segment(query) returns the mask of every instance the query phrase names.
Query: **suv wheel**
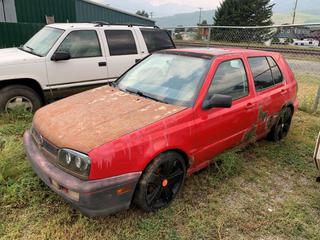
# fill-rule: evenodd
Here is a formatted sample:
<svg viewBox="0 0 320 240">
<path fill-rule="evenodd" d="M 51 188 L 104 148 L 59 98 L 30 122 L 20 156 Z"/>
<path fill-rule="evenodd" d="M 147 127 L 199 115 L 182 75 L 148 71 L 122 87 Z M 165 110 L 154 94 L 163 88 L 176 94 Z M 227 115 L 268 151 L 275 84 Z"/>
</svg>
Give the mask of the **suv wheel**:
<svg viewBox="0 0 320 240">
<path fill-rule="evenodd" d="M 0 89 L 0 112 L 11 112 L 15 110 L 19 110 L 20 109 L 25 111 L 34 112 L 42 106 L 42 101 L 39 95 L 32 89 L 26 86 L 20 85 L 11 85 Z"/>
<path fill-rule="evenodd" d="M 289 107 L 287 107 L 283 109 L 280 114 L 277 123 L 273 127 L 271 131 L 268 136 L 269 139 L 273 141 L 279 141 L 286 137 L 289 131 L 291 125 L 293 112 L 292 113 L 292 109 Z"/>
<path fill-rule="evenodd" d="M 184 160 L 182 156 L 175 152 L 167 152 L 160 155 L 156 158 L 153 161 L 147 168 L 142 177 L 139 183 L 135 194 L 134 201 L 138 207 L 147 212 L 154 211 L 166 207 L 174 200 L 184 183 L 186 174 L 186 165 Z"/>
</svg>

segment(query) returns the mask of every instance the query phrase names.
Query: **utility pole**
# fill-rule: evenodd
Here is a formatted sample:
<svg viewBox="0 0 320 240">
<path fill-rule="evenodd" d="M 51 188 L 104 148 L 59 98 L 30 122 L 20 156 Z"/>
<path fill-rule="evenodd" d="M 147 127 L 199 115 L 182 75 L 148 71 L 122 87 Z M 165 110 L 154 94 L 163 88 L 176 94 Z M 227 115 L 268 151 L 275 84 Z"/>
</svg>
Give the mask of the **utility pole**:
<svg viewBox="0 0 320 240">
<path fill-rule="evenodd" d="M 298 0 L 295 0 L 295 5 L 293 15 L 293 19 L 292 24 L 294 24 L 295 23 L 296 13 L 298 2 Z"/>
<path fill-rule="evenodd" d="M 199 12 L 199 22 L 197 23 L 201 24 L 202 14 L 202 9 L 204 8 L 200 7 L 197 9 L 201 10 Z"/>
<path fill-rule="evenodd" d="M 150 19 L 153 19 L 154 12 L 150 12 Z"/>
</svg>

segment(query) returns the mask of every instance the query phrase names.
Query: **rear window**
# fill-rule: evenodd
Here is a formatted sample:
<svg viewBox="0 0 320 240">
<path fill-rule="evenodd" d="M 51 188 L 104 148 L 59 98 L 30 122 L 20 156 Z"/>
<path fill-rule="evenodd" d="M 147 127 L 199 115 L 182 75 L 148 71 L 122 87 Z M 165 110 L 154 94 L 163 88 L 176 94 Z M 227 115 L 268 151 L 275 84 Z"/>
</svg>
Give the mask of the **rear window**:
<svg viewBox="0 0 320 240">
<path fill-rule="evenodd" d="M 166 49 L 175 48 L 172 40 L 170 36 L 167 31 L 158 29 L 141 29 L 142 34 L 146 43 L 148 50 L 150 53 L 164 49 Z"/>
<path fill-rule="evenodd" d="M 267 58 L 272 72 L 273 77 L 275 84 L 277 84 L 283 82 L 283 76 L 278 66 L 272 57 L 269 57 Z"/>
<path fill-rule="evenodd" d="M 260 91 L 273 86 L 274 82 L 269 64 L 266 57 L 251 57 L 253 58 L 249 58 L 249 62 L 250 66 L 253 76 L 256 90 Z"/>
<path fill-rule="evenodd" d="M 137 49 L 135 40 L 132 31 L 128 30 L 106 30 L 105 33 L 107 39 L 109 50 L 111 56 L 120 55 L 128 55 L 137 54 Z"/>
</svg>

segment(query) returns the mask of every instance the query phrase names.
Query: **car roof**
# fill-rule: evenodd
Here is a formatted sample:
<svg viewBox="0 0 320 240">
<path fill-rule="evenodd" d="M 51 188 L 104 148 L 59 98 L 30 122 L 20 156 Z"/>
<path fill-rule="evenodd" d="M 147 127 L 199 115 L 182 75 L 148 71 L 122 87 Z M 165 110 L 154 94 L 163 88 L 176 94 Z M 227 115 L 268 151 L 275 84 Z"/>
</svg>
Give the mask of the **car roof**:
<svg viewBox="0 0 320 240">
<path fill-rule="evenodd" d="M 184 54 L 189 54 L 193 55 L 197 54 L 198 55 L 203 55 L 212 56 L 212 57 L 225 55 L 234 54 L 242 54 L 267 55 L 274 54 L 274 53 L 258 50 L 245 49 L 237 48 L 210 48 L 201 47 L 197 48 L 190 48 L 170 49 L 162 51 L 164 52 L 174 52 Z"/>
<path fill-rule="evenodd" d="M 137 28 L 148 28 L 152 29 L 155 27 L 151 26 L 142 26 L 126 24 L 121 25 L 117 25 L 107 24 L 101 25 L 98 23 L 57 23 L 48 25 L 47 26 L 51 27 L 65 30 L 73 28 L 77 29 L 86 28 L 92 28 L 96 27 L 107 28 L 128 29 L 128 27 Z"/>
</svg>

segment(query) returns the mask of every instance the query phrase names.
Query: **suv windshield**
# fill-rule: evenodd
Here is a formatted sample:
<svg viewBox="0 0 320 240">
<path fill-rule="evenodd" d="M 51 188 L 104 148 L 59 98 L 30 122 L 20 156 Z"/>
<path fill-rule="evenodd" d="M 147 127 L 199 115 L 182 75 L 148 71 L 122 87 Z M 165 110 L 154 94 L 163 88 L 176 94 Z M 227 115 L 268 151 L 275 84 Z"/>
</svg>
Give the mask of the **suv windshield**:
<svg viewBox="0 0 320 240">
<path fill-rule="evenodd" d="M 193 106 L 203 79 L 209 68 L 211 61 L 209 59 L 166 53 L 158 53 L 149 57 L 130 70 L 119 80 L 118 85 L 119 89 L 125 91 L 135 93 L 139 95 L 170 104 L 189 107 Z"/>
<path fill-rule="evenodd" d="M 46 27 L 41 30 L 28 41 L 21 49 L 25 51 L 41 57 L 46 56 L 55 43 L 60 37 L 63 34 L 64 30 L 50 27 Z"/>
</svg>

